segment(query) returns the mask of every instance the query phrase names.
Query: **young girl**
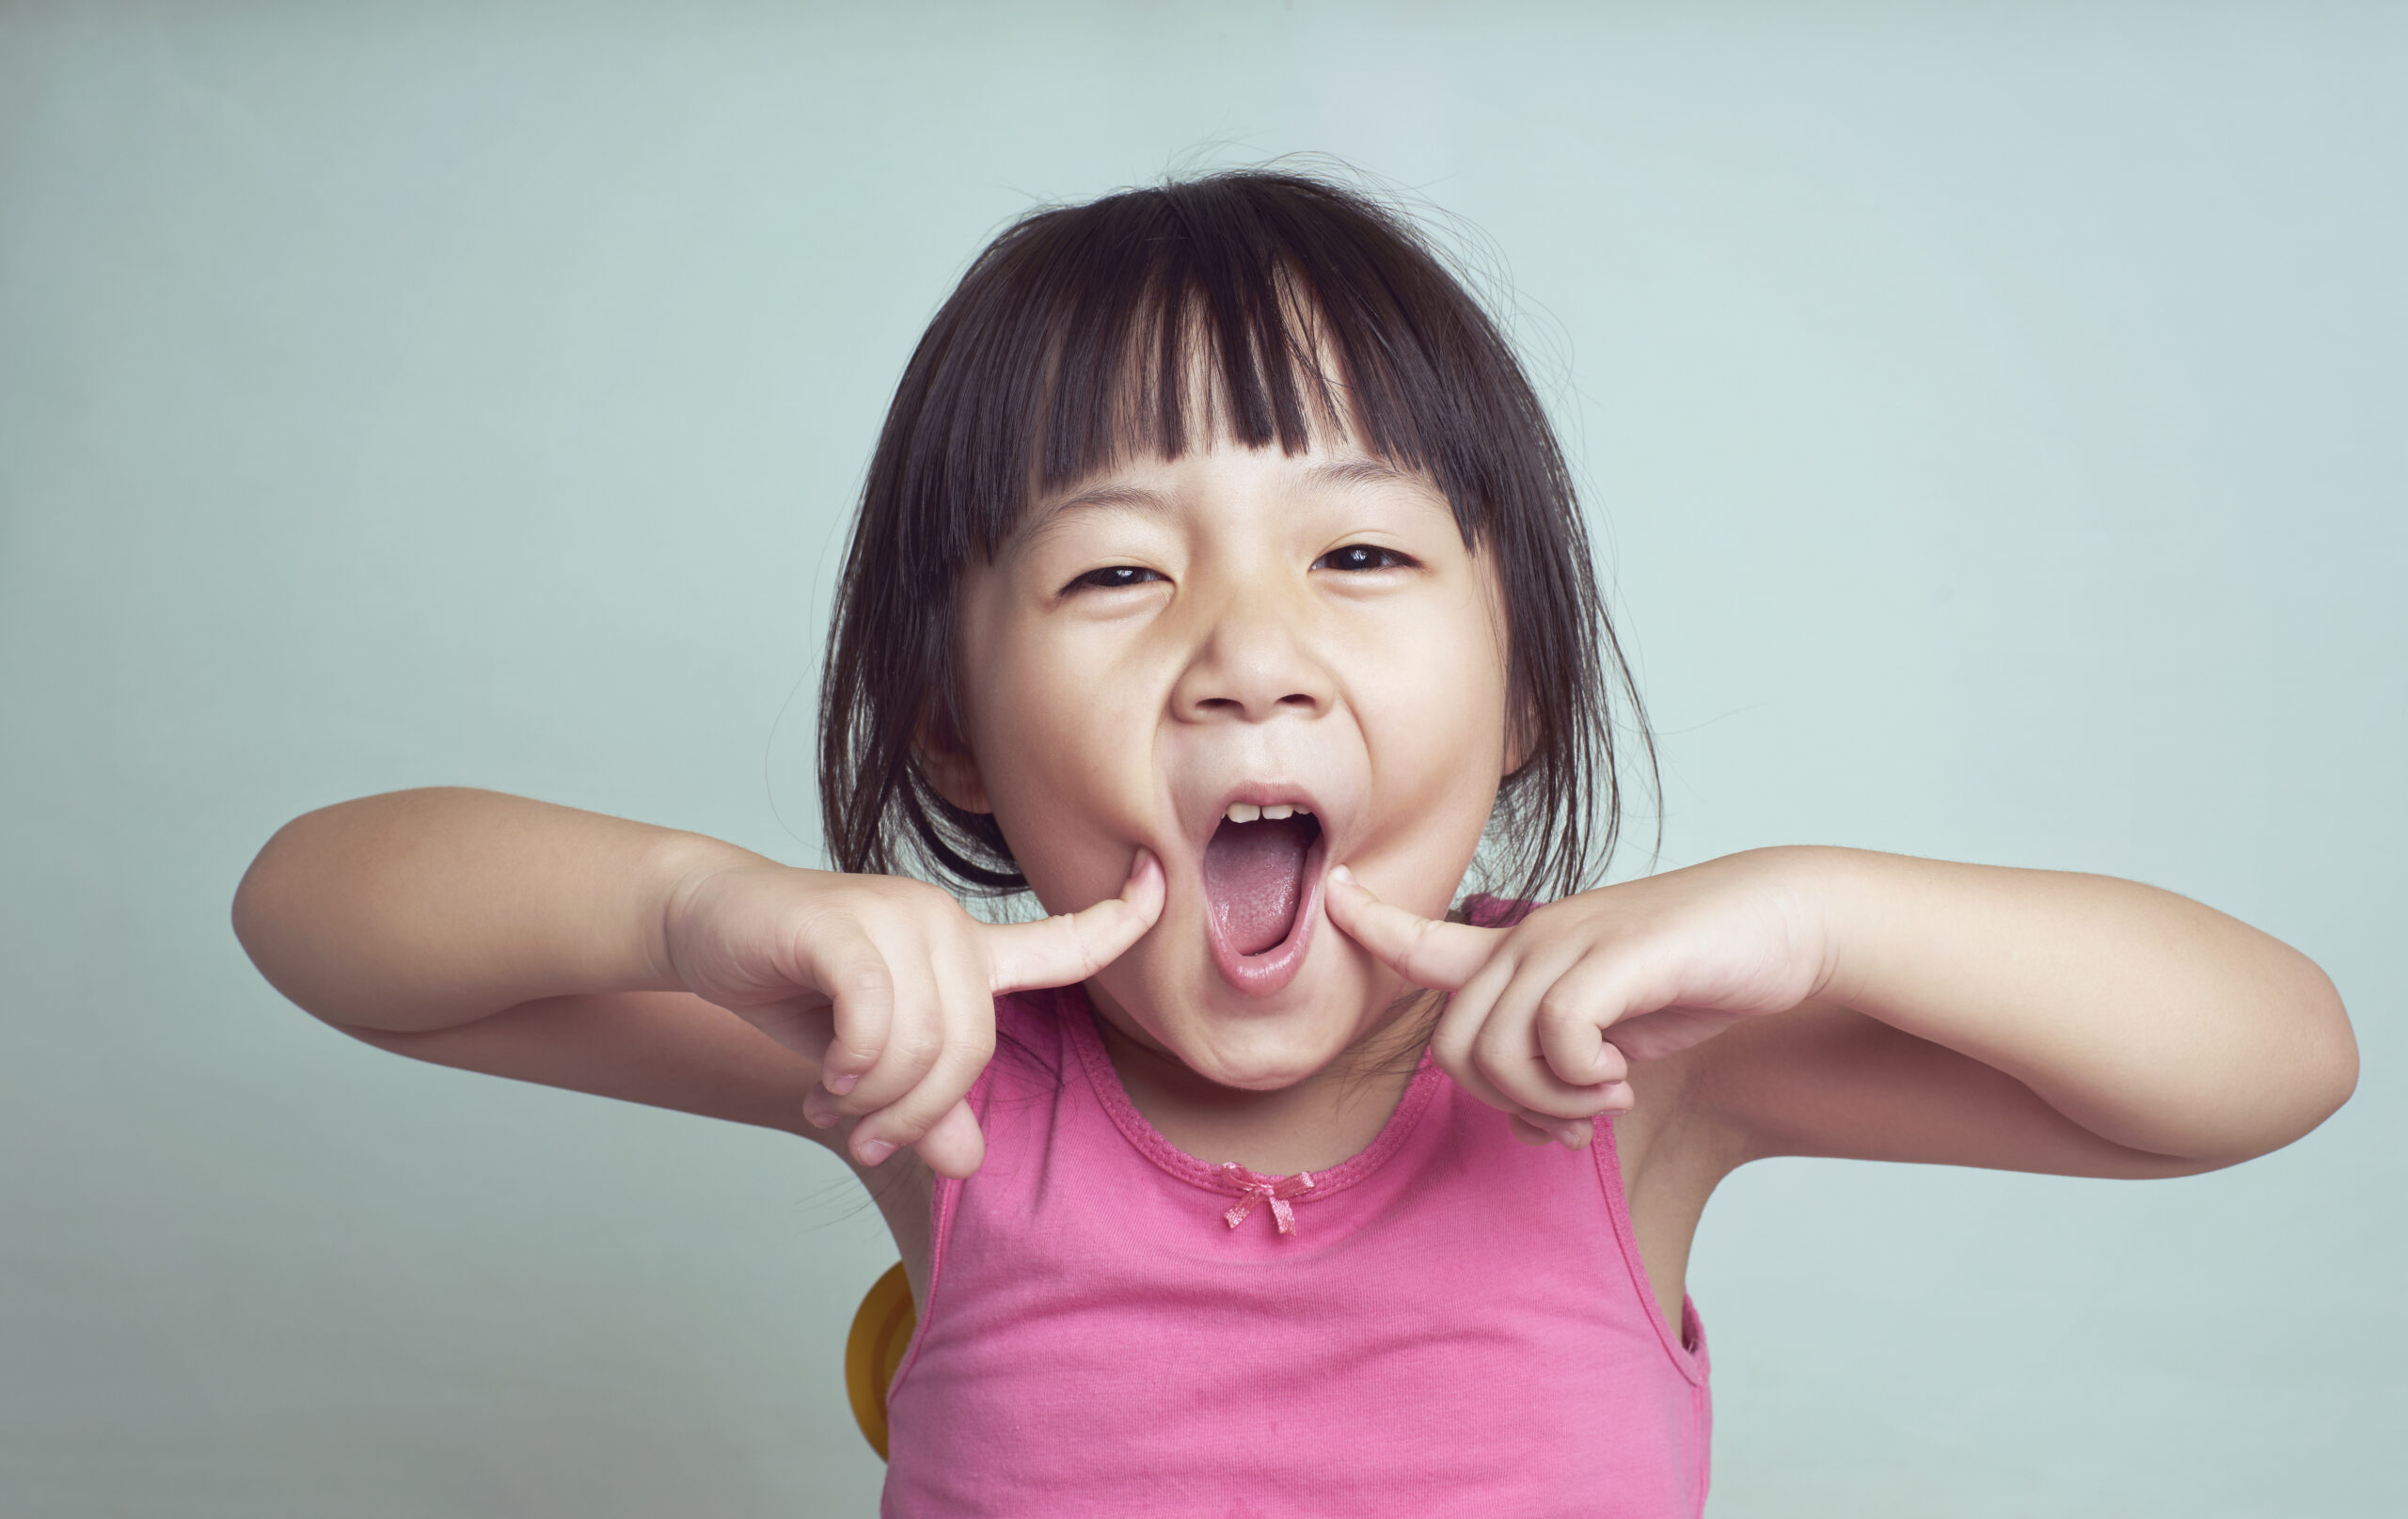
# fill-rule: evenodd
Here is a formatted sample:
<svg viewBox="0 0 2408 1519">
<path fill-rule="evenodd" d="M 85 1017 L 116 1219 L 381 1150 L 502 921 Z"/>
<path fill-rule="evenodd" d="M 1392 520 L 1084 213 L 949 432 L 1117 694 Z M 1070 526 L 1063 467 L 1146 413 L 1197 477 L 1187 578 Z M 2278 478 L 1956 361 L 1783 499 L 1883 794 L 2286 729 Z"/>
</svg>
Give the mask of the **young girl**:
<svg viewBox="0 0 2408 1519">
<path fill-rule="evenodd" d="M 708 838 L 477 791 L 374 796 L 297 818 L 266 845 L 237 894 L 236 930 L 266 977 L 305 1009 L 368 1043 L 419 1058 L 785 1130 L 836 1148 L 872 1192 L 900 1247 L 920 1324 L 892 1387 L 888 1514 L 1697 1514 L 1708 1485 L 1706 1341 L 1683 1286 L 1691 1234 L 1718 1180 L 1756 1157 L 1815 1154 L 2144 1179 L 2227 1166 L 2298 1139 L 2350 1095 L 2356 1052 L 2334 987 L 2287 945 L 2186 898 L 2122 880 L 1813 847 L 1765 848 L 1591 890 L 1619 820 L 1610 691 L 1628 691 L 1566 472 L 1538 402 L 1497 329 L 1401 219 L 1327 182 L 1254 171 L 1128 193 L 1025 218 L 977 260 L 912 356 L 879 440 L 846 567 L 823 682 L 821 799 L 836 871 L 797 870 Z M 957 898 L 1026 893 L 1054 917 L 990 923 Z"/>
</svg>

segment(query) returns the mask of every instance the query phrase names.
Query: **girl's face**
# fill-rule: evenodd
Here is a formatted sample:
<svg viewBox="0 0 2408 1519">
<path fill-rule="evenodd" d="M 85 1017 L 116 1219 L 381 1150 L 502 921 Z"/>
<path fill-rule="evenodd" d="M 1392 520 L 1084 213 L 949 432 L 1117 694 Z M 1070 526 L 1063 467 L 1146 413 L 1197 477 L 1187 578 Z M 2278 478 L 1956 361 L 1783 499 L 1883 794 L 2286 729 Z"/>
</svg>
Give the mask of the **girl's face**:
<svg viewBox="0 0 2408 1519">
<path fill-rule="evenodd" d="M 991 565 L 974 560 L 961 591 L 958 662 L 966 753 L 932 766 L 958 804 L 991 811 L 1040 903 L 1058 913 L 1117 894 L 1141 847 L 1163 862 L 1168 899 L 1153 929 L 1089 984 L 1101 1011 L 1124 1032 L 1225 1085 L 1268 1091 L 1307 1077 L 1386 1022 L 1406 987 L 1323 917 L 1322 877 L 1343 862 L 1382 897 L 1431 917 L 1445 912 L 1477 846 L 1508 763 L 1506 657 L 1498 589 L 1487 560 L 1465 549 L 1447 501 L 1433 483 L 1339 443 L 1298 454 L 1224 444 L 1171 461 L 1144 457 L 1040 500 Z"/>
</svg>

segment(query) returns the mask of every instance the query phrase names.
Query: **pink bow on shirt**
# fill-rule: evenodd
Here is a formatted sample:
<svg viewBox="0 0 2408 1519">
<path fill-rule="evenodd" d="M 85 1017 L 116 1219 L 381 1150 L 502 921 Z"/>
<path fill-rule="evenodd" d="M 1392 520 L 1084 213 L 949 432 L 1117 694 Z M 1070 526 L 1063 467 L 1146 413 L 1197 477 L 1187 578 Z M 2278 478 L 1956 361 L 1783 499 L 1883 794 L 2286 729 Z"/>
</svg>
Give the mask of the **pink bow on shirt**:
<svg viewBox="0 0 2408 1519">
<path fill-rule="evenodd" d="M 1294 1211 L 1289 1199 L 1313 1188 L 1316 1183 L 1308 1171 L 1287 1178 L 1275 1178 L 1256 1173 L 1235 1163 L 1223 1163 L 1217 1169 L 1219 1180 L 1238 1193 L 1240 1199 L 1224 1213 L 1225 1221 L 1231 1229 L 1239 1226 L 1258 1202 L 1269 1202 L 1279 1234 L 1294 1235 Z"/>
</svg>

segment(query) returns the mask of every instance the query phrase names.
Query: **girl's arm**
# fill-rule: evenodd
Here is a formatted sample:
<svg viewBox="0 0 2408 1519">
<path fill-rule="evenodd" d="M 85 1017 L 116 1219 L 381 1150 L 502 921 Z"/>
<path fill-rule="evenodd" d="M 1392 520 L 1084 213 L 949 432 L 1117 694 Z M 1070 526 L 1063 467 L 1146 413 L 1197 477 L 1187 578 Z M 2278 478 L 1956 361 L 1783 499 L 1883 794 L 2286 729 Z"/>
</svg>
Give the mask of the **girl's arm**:
<svg viewBox="0 0 2408 1519">
<path fill-rule="evenodd" d="M 2309 1132 L 2352 1095 L 2358 1072 L 2355 1042 L 2337 990 L 2312 960 L 2273 937 L 2191 899 L 2137 882 L 2092 875 L 1962 864 L 1846 848 L 1772 850 L 1802 910 L 1817 917 L 1824 962 L 1810 1006 L 1743 1028 L 1702 1063 L 1698 1098 L 1719 1102 L 1759 1153 L 1818 1153 L 2139 1176 L 2207 1169 L 2267 1153 Z M 2106 1144 L 2072 1145 L 2058 1116 Z"/>
<path fill-rule="evenodd" d="M 233 905 L 234 931 L 266 980 L 305 1010 L 369 1045 L 434 1063 L 784 1131 L 824 1142 L 832 1136 L 804 1120 L 804 1100 L 820 1082 L 821 1063 L 730 1011 L 684 991 L 665 970 L 663 907 L 686 875 L 719 863 L 767 863 L 749 852 L 716 840 L 496 793 L 446 787 L 370 797 L 309 813 L 273 836 L 244 878 Z"/>
<path fill-rule="evenodd" d="M 525 1003 L 583 994 L 686 989 L 669 966 L 664 909 L 682 879 L 718 865 L 770 863 L 747 850 L 705 837 L 488 791 L 437 787 L 369 797 L 307 814 L 283 827 L 263 847 L 238 888 L 233 908 L 234 931 L 265 978 L 300 1007 L 344 1031 L 418 1033 L 452 1028 Z"/>
<path fill-rule="evenodd" d="M 1542 908 L 1510 931 L 1427 922 L 1386 904 L 1350 879 L 1330 891 L 1332 918 L 1409 979 L 1453 991 L 1433 1046 L 1456 1079 L 1544 1133 L 1584 1144 L 1590 1118 L 1630 1105 L 1627 1063 L 1688 1052 L 1679 1084 L 1685 1122 L 1720 1128 L 1722 1155 L 1821 1154 L 2101 1175 L 2171 1175 L 2232 1163 L 2286 1145 L 2314 1128 L 2352 1093 L 2356 1046 L 2336 989 L 2313 962 L 2271 937 L 2185 897 L 2112 878 L 1953 863 L 1834 847 L 1760 849 L 1580 894 Z"/>
<path fill-rule="evenodd" d="M 898 878 L 791 869 L 721 841 L 499 794 L 440 788 L 372 797 L 307 815 L 278 831 L 248 871 L 234 899 L 235 932 L 267 980 L 306 1010 L 365 1042 L 429 1061 L 847 1142 L 856 1163 L 874 1166 L 907 1146 L 946 1176 L 974 1171 L 983 1147 L 963 1097 L 993 1049 L 992 991 L 1077 980 L 1113 958 L 1149 926 L 1160 906 L 1161 872 L 1142 858 L 1128 893 L 1074 915 L 1005 928 L 978 923 L 938 888 Z"/>
</svg>

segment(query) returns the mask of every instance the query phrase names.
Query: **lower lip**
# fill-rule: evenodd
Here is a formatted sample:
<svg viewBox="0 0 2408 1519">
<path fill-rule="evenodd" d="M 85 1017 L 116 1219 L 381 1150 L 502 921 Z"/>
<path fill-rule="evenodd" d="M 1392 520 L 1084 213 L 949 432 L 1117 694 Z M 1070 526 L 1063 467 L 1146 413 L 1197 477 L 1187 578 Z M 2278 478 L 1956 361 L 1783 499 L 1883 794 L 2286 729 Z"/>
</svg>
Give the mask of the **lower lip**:
<svg viewBox="0 0 2408 1519">
<path fill-rule="evenodd" d="M 1207 911 L 1208 937 L 1215 964 L 1226 980 L 1240 992 L 1256 997 L 1269 996 L 1286 988 L 1300 972 L 1307 953 L 1321 912 L 1322 881 L 1325 864 L 1327 834 L 1323 832 L 1308 847 L 1304 863 L 1305 890 L 1287 938 L 1270 949 L 1256 955 L 1240 954 L 1228 941 L 1221 922 Z"/>
</svg>

